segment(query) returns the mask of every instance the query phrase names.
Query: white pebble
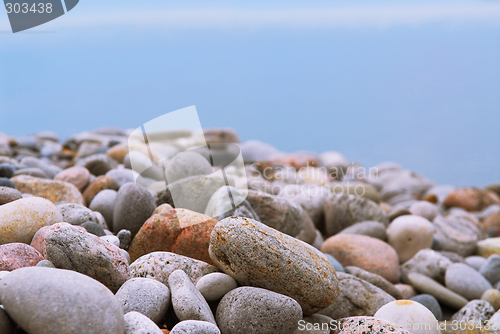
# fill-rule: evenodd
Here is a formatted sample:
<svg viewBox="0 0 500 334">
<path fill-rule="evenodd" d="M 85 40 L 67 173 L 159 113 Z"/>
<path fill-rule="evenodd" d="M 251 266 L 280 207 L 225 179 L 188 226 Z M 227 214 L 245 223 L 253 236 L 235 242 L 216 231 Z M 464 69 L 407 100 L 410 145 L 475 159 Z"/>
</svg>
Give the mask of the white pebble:
<svg viewBox="0 0 500 334">
<path fill-rule="evenodd" d="M 222 273 L 212 273 L 204 276 L 200 279 L 196 285 L 196 287 L 207 301 L 216 301 L 221 299 L 225 294 L 234 289 L 237 288 L 237 282 L 230 276 L 226 274 Z"/>
</svg>

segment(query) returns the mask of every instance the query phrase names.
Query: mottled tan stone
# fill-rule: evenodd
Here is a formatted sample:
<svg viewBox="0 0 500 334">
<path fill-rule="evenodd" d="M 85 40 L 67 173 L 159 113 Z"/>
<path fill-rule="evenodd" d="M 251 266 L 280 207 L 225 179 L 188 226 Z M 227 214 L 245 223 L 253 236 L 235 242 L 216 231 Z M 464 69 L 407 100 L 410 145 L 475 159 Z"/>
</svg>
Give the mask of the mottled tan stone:
<svg viewBox="0 0 500 334">
<path fill-rule="evenodd" d="M 70 183 L 45 179 L 42 179 L 25 175 L 20 175 L 12 178 L 12 180 L 17 190 L 18 190 L 22 193 L 27 193 L 44 198 L 54 203 L 62 201 L 84 205 L 85 203 L 83 196 L 76 186 Z"/>
</svg>

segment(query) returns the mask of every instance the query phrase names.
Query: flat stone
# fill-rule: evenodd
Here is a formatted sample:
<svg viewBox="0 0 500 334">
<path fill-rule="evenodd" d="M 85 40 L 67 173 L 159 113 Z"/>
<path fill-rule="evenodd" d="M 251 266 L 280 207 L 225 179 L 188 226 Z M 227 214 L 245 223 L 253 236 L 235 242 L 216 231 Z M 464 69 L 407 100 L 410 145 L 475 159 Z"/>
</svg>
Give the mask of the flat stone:
<svg viewBox="0 0 500 334">
<path fill-rule="evenodd" d="M 117 191 L 110 189 L 104 189 L 95 196 L 90 203 L 89 208 L 94 211 L 100 212 L 102 214 L 109 229 L 112 229 L 113 225 L 113 214 L 116 200 L 117 196 Z"/>
<path fill-rule="evenodd" d="M 437 320 L 441 320 L 443 317 L 443 315 L 441 307 L 437 299 L 433 296 L 429 294 L 421 294 L 411 298 L 411 301 L 412 300 L 421 304 L 429 309 L 433 314 Z"/>
<path fill-rule="evenodd" d="M 42 169 L 38 168 L 34 168 L 26 167 L 27 168 L 22 168 L 17 170 L 14 174 L 14 176 L 23 175 L 24 175 L 41 178 L 44 179 L 49 179 L 49 177 Z"/>
<path fill-rule="evenodd" d="M 0 205 L 6 204 L 22 198 L 22 194 L 18 190 L 8 187 L 0 187 Z"/>
<path fill-rule="evenodd" d="M 392 323 L 385 320 L 380 319 L 372 317 L 362 316 L 358 316 L 356 317 L 348 317 L 341 319 L 335 324 L 337 328 L 330 333 L 335 334 L 412 334 L 402 327 Z"/>
<path fill-rule="evenodd" d="M 49 227 L 44 231 L 39 231 L 33 239 L 32 244 L 46 259 L 50 261 L 58 268 L 76 271 L 91 277 L 99 281 L 109 288 L 111 291 L 115 292 L 130 278 L 128 262 L 121 252 L 120 248 L 110 244 L 96 236 L 87 232 L 83 229 L 66 223 L 58 223 Z"/>
<path fill-rule="evenodd" d="M 343 194 L 332 194 L 326 199 L 324 208 L 325 214 L 325 230 L 328 237 L 336 234 L 347 227 L 359 222 L 370 221 L 378 221 L 387 226 L 389 222 L 386 213 L 373 201 L 353 195 Z"/>
<path fill-rule="evenodd" d="M 470 300 L 475 299 L 480 299 L 483 293 L 487 290 L 492 288 L 492 287 L 488 280 L 473 268 L 465 264 L 456 263 L 449 266 L 446 271 L 445 278 L 445 283 L 446 287 Z"/>
<path fill-rule="evenodd" d="M 396 299 L 402 299 L 401 292 L 391 283 L 381 276 L 367 271 L 357 267 L 353 266 L 347 266 L 345 269 L 347 273 L 353 275 L 366 281 L 378 287 L 386 292 L 392 296 Z"/>
<path fill-rule="evenodd" d="M 170 274 L 168 281 L 169 286 L 171 290 L 172 300 L 172 305 L 175 313 L 180 320 L 194 320 L 207 321 L 215 325 L 217 325 L 209 305 L 202 295 L 196 288 L 191 280 L 185 272 L 179 269 Z"/>
<path fill-rule="evenodd" d="M 425 249 L 419 251 L 416 255 L 401 266 L 401 280 L 406 283 L 409 283 L 408 276 L 409 273 L 414 272 L 421 273 L 441 283 L 444 283 L 444 279 L 447 268 L 452 264 L 451 260 L 443 255 L 431 249 Z"/>
<path fill-rule="evenodd" d="M 168 277 L 175 270 L 180 269 L 187 273 L 195 285 L 201 277 L 207 274 L 215 272 L 219 272 L 219 269 L 207 263 L 184 256 L 168 252 L 152 252 L 141 257 L 133 262 L 130 266 L 131 277 L 137 277 L 152 278 L 161 282 L 166 285 L 168 285 Z"/>
<path fill-rule="evenodd" d="M 351 316 L 373 316 L 378 309 L 387 303 L 395 300 L 395 298 L 376 286 L 362 279 L 350 274 L 337 272 L 340 291 L 339 297 L 330 305 L 326 308 L 317 312 L 335 319 L 339 319 Z"/>
<path fill-rule="evenodd" d="M 184 209 L 172 209 L 166 213 L 154 214 L 144 223 L 132 241 L 128 250 L 131 256 L 132 261 L 146 254 L 156 251 L 166 251 L 186 256 L 212 264 L 208 251 L 211 233 L 213 228 L 217 223 L 217 221 L 203 214 Z"/>
<path fill-rule="evenodd" d="M 479 225 L 468 217 L 463 215 L 457 216 L 458 215 L 453 216 L 449 215 L 448 217 L 438 216 L 434 219 L 433 224 L 436 229 L 435 238 L 436 247 L 433 246 L 434 249 L 451 251 L 455 252 L 462 256 L 468 256 L 473 254 L 476 250 L 477 242 L 483 238 L 483 232 Z"/>
<path fill-rule="evenodd" d="M 82 166 L 89 170 L 90 173 L 97 176 L 105 175 L 109 171 L 117 167 L 117 162 L 104 154 L 96 154 L 87 157 L 78 161 L 76 165 L 78 166 Z"/>
<path fill-rule="evenodd" d="M 83 196 L 78 189 L 72 184 L 66 182 L 43 179 L 33 177 L 24 175 L 16 176 L 11 179 L 14 182 L 16 189 L 23 193 L 28 193 L 38 197 L 41 197 L 47 199 L 53 203 L 57 203 L 62 201 L 84 205 L 85 203 Z"/>
<path fill-rule="evenodd" d="M 225 294 L 234 289 L 238 287 L 237 282 L 230 276 L 226 274 L 222 273 L 212 273 L 204 276 L 197 282 L 196 287 L 207 301 L 217 301 L 221 299 Z"/>
<path fill-rule="evenodd" d="M 388 303 L 383 306 L 375 313 L 374 317 L 385 320 L 398 325 L 406 329 L 410 329 L 412 334 L 440 334 L 438 327 L 438 322 L 432 312 L 420 303 L 409 300 L 398 300 Z"/>
<path fill-rule="evenodd" d="M 385 241 L 387 240 L 386 225 L 380 222 L 372 221 L 362 222 L 356 223 L 342 230 L 337 234 L 356 234 L 363 235 L 379 239 Z"/>
<path fill-rule="evenodd" d="M 84 191 L 83 195 L 85 199 L 86 203 L 91 203 L 95 196 L 103 190 L 107 189 L 118 190 L 119 186 L 115 180 L 104 175 L 102 175 L 92 180 L 91 180 L 89 185 Z"/>
<path fill-rule="evenodd" d="M 303 227 L 302 214 L 303 210 L 301 206 L 285 198 L 276 196 L 253 190 L 249 190 L 248 193 L 247 200 L 255 211 L 260 219 L 261 222 L 270 227 L 288 235 L 295 236 L 299 234 Z"/>
<path fill-rule="evenodd" d="M 471 323 L 477 326 L 484 326 L 487 322 L 493 315 L 495 313 L 495 309 L 486 301 L 482 300 L 473 300 L 469 302 L 452 316 L 450 320 L 451 322 L 455 322 L 462 323 L 460 322 Z"/>
<path fill-rule="evenodd" d="M 456 309 L 460 308 L 467 304 L 468 300 L 456 293 L 440 284 L 431 278 L 419 273 L 415 272 L 408 273 L 408 279 L 415 289 L 423 293 L 429 294 L 433 296 L 441 303 Z"/>
<path fill-rule="evenodd" d="M 124 316 L 124 324 L 125 330 L 124 334 L 161 334 L 163 333 L 159 327 L 152 321 L 148 317 L 138 312 L 133 311 L 127 312 Z"/>
<path fill-rule="evenodd" d="M 160 326 L 166 315 L 170 304 L 170 291 L 168 287 L 157 280 L 145 278 L 131 278 L 123 284 L 115 295 L 117 299 L 121 302 L 124 313 L 135 311 L 140 313 L 146 316 Z"/>
<path fill-rule="evenodd" d="M 312 246 L 287 235 L 256 221 L 244 218 L 230 217 L 221 221 L 214 227 L 210 241 L 209 254 L 214 263 L 227 274 L 234 278 L 239 284 L 260 287 L 289 296 L 298 301 L 306 315 L 311 314 L 333 303 L 339 293 L 337 280 L 334 269 L 324 255 Z"/>
<path fill-rule="evenodd" d="M 16 201 L 0 206 L 0 245 L 17 242 L 29 244 L 37 231 L 44 226 L 51 225 L 62 220 L 62 215 L 55 205 L 45 199 L 37 197 L 21 199 Z"/>
<path fill-rule="evenodd" d="M 35 266 L 36 264 L 44 259 L 40 253 L 35 249 L 27 244 L 21 243 L 10 243 L 8 244 L 0 245 L 0 271 L 10 271 L 24 267 Z"/>
<path fill-rule="evenodd" d="M 122 229 L 126 229 L 130 231 L 133 237 L 134 237 L 151 215 L 156 208 L 156 203 L 151 193 L 147 190 L 141 188 L 134 183 L 128 183 L 123 185 L 118 192 L 115 204 L 113 216 L 113 231 L 118 231 Z"/>
<path fill-rule="evenodd" d="M 108 288 L 92 278 L 73 271 L 60 269 L 37 267 L 30 267 L 15 270 L 3 278 L 0 285 L 0 299 L 5 310 L 14 321 L 29 334 L 57 333 L 78 334 L 84 329 L 87 334 L 124 334 L 123 312 L 119 302 Z"/>
<path fill-rule="evenodd" d="M 210 323 L 205 321 L 191 320 L 186 320 L 178 323 L 171 329 L 170 334 L 219 334 L 221 333 L 218 327 Z"/>
<path fill-rule="evenodd" d="M 288 334 L 297 328 L 298 323 L 302 316 L 301 308 L 297 301 L 284 295 L 260 288 L 250 287 L 241 287 L 231 291 L 225 295 L 218 305 L 216 315 L 217 323 L 222 333 L 226 334 Z"/>
<path fill-rule="evenodd" d="M 391 222 L 387 228 L 388 243 L 398 252 L 399 262 L 403 263 L 410 259 L 419 251 L 431 247 L 433 242 L 433 236 L 435 229 L 432 223 L 426 219 L 422 217 L 414 215 L 406 215 L 397 218 Z"/>
<path fill-rule="evenodd" d="M 327 239 L 323 244 L 321 249 L 323 253 L 328 253 L 335 257 L 343 266 L 355 266 L 376 274 L 383 277 L 392 283 L 398 283 L 400 278 L 400 273 L 398 256 L 395 250 L 388 244 L 378 239 L 362 235 L 338 234 Z"/>
<path fill-rule="evenodd" d="M 57 174 L 54 178 L 54 180 L 59 181 L 63 181 L 75 185 L 82 193 L 89 183 L 90 179 L 90 173 L 85 167 L 79 166 L 73 166 L 62 171 Z"/>
</svg>

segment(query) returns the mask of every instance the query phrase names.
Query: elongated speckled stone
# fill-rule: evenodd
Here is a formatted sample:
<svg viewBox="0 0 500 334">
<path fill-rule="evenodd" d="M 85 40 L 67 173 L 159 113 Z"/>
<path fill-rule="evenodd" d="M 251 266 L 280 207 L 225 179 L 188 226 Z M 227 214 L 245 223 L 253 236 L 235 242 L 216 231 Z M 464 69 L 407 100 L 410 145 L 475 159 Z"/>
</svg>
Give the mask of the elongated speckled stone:
<svg viewBox="0 0 500 334">
<path fill-rule="evenodd" d="M 324 255 L 316 249 L 305 243 L 254 220 L 240 217 L 229 217 L 219 222 L 213 229 L 210 242 L 209 253 L 212 260 L 219 268 L 232 277 L 241 285 L 255 286 L 283 294 L 295 299 L 301 306 L 304 314 L 309 315 L 332 304 L 340 293 L 336 274 L 334 269 Z"/>
</svg>

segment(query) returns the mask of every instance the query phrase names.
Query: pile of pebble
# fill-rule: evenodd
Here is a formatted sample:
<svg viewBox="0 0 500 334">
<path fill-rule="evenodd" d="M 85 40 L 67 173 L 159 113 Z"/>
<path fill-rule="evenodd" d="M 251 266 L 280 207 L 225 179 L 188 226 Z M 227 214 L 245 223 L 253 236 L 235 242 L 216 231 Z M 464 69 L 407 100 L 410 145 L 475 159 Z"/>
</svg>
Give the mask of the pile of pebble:
<svg viewBox="0 0 500 334">
<path fill-rule="evenodd" d="M 197 211 L 175 206 L 168 188 L 154 169 L 138 176 L 131 169 L 130 131 L 108 128 L 77 134 L 61 143 L 57 135 L 46 131 L 18 139 L 0 133 L 0 333 L 107 333 L 112 334 L 153 333 L 243 334 L 356 333 L 500 333 L 500 184 L 483 188 L 458 188 L 436 185 L 421 175 L 389 162 L 368 169 L 350 162 L 337 151 L 317 155 L 309 152 L 285 153 L 257 140 L 240 143 L 235 131 L 223 128 L 203 130 L 207 143 L 233 143 L 240 147 L 245 163 L 244 172 L 228 171 L 233 180 L 247 179 L 249 189 L 246 197 L 234 188 L 221 187 L 210 198 L 202 198 L 198 187 L 186 191 L 201 209 Z M 184 180 L 210 174 L 213 170 L 202 151 L 167 166 Z M 182 152 L 191 148 L 199 139 L 201 134 L 179 133 L 163 150 Z M 229 189 L 242 198 L 240 206 L 223 215 L 214 216 L 224 204 Z M 136 162 L 148 156 L 144 148 L 134 151 Z"/>
</svg>

